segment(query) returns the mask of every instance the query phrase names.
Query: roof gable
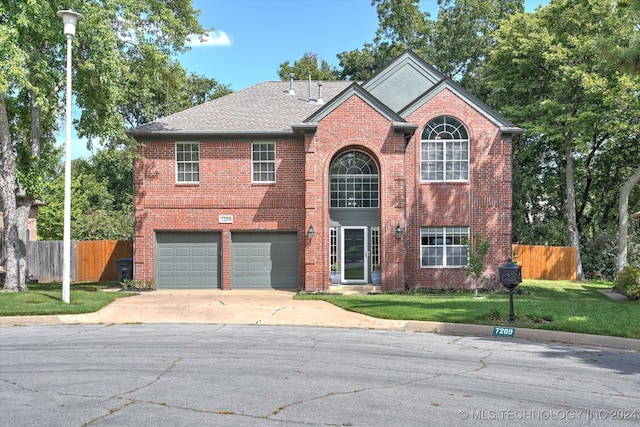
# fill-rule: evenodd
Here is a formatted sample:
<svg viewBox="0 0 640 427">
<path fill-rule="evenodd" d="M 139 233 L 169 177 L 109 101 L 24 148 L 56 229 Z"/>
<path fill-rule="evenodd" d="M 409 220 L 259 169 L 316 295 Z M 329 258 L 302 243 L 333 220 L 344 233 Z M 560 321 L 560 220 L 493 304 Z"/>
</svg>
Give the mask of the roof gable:
<svg viewBox="0 0 640 427">
<path fill-rule="evenodd" d="M 428 64 L 413 52 L 408 49 L 391 63 L 363 84 L 363 88 L 389 107 L 397 112 L 406 107 L 410 102 L 429 90 L 446 77 L 446 76 Z"/>
<path fill-rule="evenodd" d="M 354 82 L 348 87 L 336 96 L 306 119 L 304 121 L 305 123 L 322 121 L 321 120 L 337 108 L 348 99 L 355 95 L 357 96 L 391 122 L 404 122 L 403 118 L 379 100 L 375 98 L 372 94 L 363 89 L 359 84 Z"/>
<path fill-rule="evenodd" d="M 448 89 L 470 106 L 478 111 L 490 121 L 500 128 L 503 133 L 520 134 L 525 130 L 515 127 L 512 123 L 464 88 L 449 78 L 445 78 L 410 103 L 398 113 L 404 118 L 410 115 L 427 102 L 445 89 Z"/>
</svg>

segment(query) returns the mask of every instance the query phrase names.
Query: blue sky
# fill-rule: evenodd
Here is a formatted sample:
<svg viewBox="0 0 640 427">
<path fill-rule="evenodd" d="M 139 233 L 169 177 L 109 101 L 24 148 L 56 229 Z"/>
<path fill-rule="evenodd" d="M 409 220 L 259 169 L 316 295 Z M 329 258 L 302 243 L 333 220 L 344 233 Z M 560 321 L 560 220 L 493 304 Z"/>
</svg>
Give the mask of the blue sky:
<svg viewBox="0 0 640 427">
<path fill-rule="evenodd" d="M 277 71 L 281 63 L 289 60 L 291 64 L 308 52 L 314 53 L 334 66 L 339 66 L 336 54 L 364 47 L 364 43 L 373 41 L 378 24 L 377 14 L 370 0 L 193 0 L 194 7 L 201 10 L 199 18 L 203 28 L 214 28 L 206 42 L 193 41 L 191 50 L 177 58 L 187 71 L 213 78 L 237 91 L 267 80 L 278 80 Z M 92 154 L 86 147 L 86 143 L 73 135 L 72 158 L 88 157 Z M 438 9 L 437 0 L 421 0 L 421 7 L 435 19 Z M 549 0 L 525 0 L 526 11 L 533 11 L 537 6 L 547 4 Z M 64 143 L 64 128 L 58 140 Z"/>
<path fill-rule="evenodd" d="M 189 52 L 178 58 L 187 70 L 216 79 L 223 84 L 228 84 L 236 91 L 267 80 L 278 80 L 277 71 L 281 63 L 289 60 L 291 64 L 308 52 L 313 52 L 334 66 L 338 66 L 337 54 L 363 47 L 365 42 L 372 42 L 378 25 L 377 13 L 369 0 L 193 0 L 194 7 L 201 9 L 200 22 L 206 28 L 215 28 L 210 37 L 203 45 L 196 41 Z M 435 19 L 438 9 L 437 0 L 421 0 L 421 7 Z M 533 11 L 539 4 L 546 4 L 548 0 L 527 0 L 524 5 L 528 11 Z"/>
</svg>

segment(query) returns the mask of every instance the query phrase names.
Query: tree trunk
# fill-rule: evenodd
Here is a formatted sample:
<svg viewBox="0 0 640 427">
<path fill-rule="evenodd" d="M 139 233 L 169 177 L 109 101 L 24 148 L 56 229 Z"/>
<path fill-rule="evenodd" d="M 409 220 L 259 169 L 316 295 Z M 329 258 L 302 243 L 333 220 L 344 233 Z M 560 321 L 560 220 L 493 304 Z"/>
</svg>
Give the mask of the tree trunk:
<svg viewBox="0 0 640 427">
<path fill-rule="evenodd" d="M 567 223 L 569 245 L 576 248 L 576 279 L 581 282 L 584 278 L 583 275 L 580 251 L 579 232 L 577 223 L 576 202 L 574 178 L 573 142 L 570 134 L 567 130 L 564 135 L 565 139 L 566 171 L 566 183 L 567 201 L 566 205 Z"/>
<path fill-rule="evenodd" d="M 0 141 L 2 153 L 2 162 L 0 166 L 0 186 L 3 215 L 3 245 L 5 252 L 3 262 L 6 275 L 3 291 L 28 291 L 25 282 L 19 278 L 24 276 L 24 272 L 20 273 L 24 268 L 24 260 L 26 256 L 26 242 L 20 239 L 16 218 L 16 181 L 15 177 L 16 155 L 11 142 L 7 112 L 3 94 L 0 94 Z"/>
<path fill-rule="evenodd" d="M 622 270 L 627 263 L 627 259 L 628 247 L 627 243 L 628 233 L 628 225 L 629 215 L 628 210 L 629 196 L 633 187 L 640 181 L 640 167 L 638 167 L 632 176 L 624 184 L 621 189 L 619 199 L 619 226 L 618 253 L 616 271 L 618 273 Z"/>
</svg>

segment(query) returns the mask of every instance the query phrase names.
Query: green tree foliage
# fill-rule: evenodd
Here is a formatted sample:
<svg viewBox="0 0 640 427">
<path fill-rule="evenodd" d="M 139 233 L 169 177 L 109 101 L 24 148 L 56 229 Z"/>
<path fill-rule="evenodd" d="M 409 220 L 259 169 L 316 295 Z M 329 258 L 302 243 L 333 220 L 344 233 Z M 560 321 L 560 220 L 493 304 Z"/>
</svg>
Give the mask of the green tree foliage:
<svg viewBox="0 0 640 427">
<path fill-rule="evenodd" d="M 431 35 L 433 24 L 430 20 L 430 13 L 420 11 L 420 0 L 372 0 L 372 6 L 376 7 L 379 23 L 373 43 L 365 43 L 363 48 L 337 54 L 341 68 L 340 75 L 342 79 L 356 80 L 360 81 L 368 79 L 376 72 L 381 69 L 405 50 L 411 49 L 424 56 L 428 57 L 428 45 Z"/>
<path fill-rule="evenodd" d="M 65 4 L 51 0 L 5 0 L 0 3 L 0 136 L 2 142 L 2 203 L 5 222 L 4 245 L 8 252 L 5 262 L 6 275 L 5 290 L 26 290 L 24 276 L 25 250 L 13 250 L 25 247 L 27 215 L 34 200 L 39 197 L 44 184 L 43 171 L 54 160 L 46 156 L 55 151 L 46 147 L 53 145 L 64 98 L 66 55 L 62 21 L 55 12 L 62 7 L 71 8 L 83 15 L 73 42 L 74 48 L 73 88 L 80 115 L 74 122 L 78 135 L 92 141 L 97 139 L 107 144 L 118 144 L 130 141 L 126 136 L 125 118 L 120 109 L 130 101 L 131 93 L 126 90 L 133 74 L 139 81 L 148 81 L 147 76 L 160 74 L 158 68 L 165 68 L 170 55 L 186 50 L 185 43 L 189 34 L 204 34 L 190 0 L 122 0 L 114 3 L 97 0 L 73 0 Z M 142 52 L 159 60 L 142 67 L 135 67 L 135 60 L 142 56 Z M 16 205 L 13 201 L 18 188 L 27 195 Z M 16 151 L 20 157 L 14 161 Z"/>
<path fill-rule="evenodd" d="M 356 80 L 366 80 L 405 50 L 410 48 L 452 78 L 463 81 L 469 90 L 473 90 L 473 79 L 477 69 L 481 66 L 494 44 L 493 33 L 505 17 L 523 10 L 523 0 L 438 0 L 439 8 L 438 16 L 432 19 L 429 13 L 421 10 L 419 0 L 372 0 L 378 15 L 379 25 L 373 43 L 366 43 L 363 48 L 338 54 L 342 78 Z"/>
<path fill-rule="evenodd" d="M 601 52 L 606 59 L 620 68 L 631 73 L 640 74 L 640 30 L 640 0 L 624 0 L 616 2 L 616 7 L 623 10 L 627 10 L 631 18 L 635 24 L 636 31 L 630 38 L 627 43 L 621 44 L 616 40 L 611 39 L 604 37 L 597 39 Z"/>
<path fill-rule="evenodd" d="M 118 112 L 125 120 L 127 126 L 132 127 L 157 119 L 205 102 L 232 92 L 229 86 L 221 84 L 216 80 L 192 73 L 188 74 L 177 61 L 170 59 L 168 55 L 157 51 L 153 46 L 141 46 L 129 52 L 128 72 L 124 79 L 124 102 L 118 106 Z"/>
<path fill-rule="evenodd" d="M 640 84 L 638 77 L 615 69 L 599 55 L 597 39 L 606 38 L 625 46 L 634 35 L 634 22 L 627 9 L 617 8 L 613 0 L 555 0 L 534 14 L 515 14 L 502 24 L 495 34 L 497 43 L 483 72 L 492 104 L 520 126 L 528 130 L 527 134 L 514 145 L 514 236 L 520 243 L 567 243 L 579 249 L 581 241 L 617 224 L 617 204 L 619 189 L 640 162 Z M 557 240 L 559 223 L 565 224 L 566 240 Z M 639 201 L 636 195 L 632 203 Z M 579 278 L 581 272 L 579 256 Z"/>
<path fill-rule="evenodd" d="M 303 55 L 299 60 L 295 61 L 292 66 L 289 61 L 286 61 L 279 66 L 278 74 L 281 80 L 288 81 L 292 73 L 295 79 L 300 80 L 306 79 L 311 75 L 311 79 L 323 81 L 336 80 L 339 76 L 337 70 L 330 65 L 326 60 L 322 60 L 318 58 L 317 54 L 310 52 Z"/>
<path fill-rule="evenodd" d="M 133 237 L 132 192 L 132 163 L 133 155 L 130 150 L 112 148 L 99 151 L 89 159 L 73 159 L 72 164 L 71 238 L 77 240 L 129 240 Z M 45 205 L 38 209 L 38 237 L 42 240 L 62 240 L 64 176 L 61 174 L 47 183 L 46 195 L 44 199 Z"/>
<path fill-rule="evenodd" d="M 430 45 L 429 58 L 443 73 L 461 82 L 467 89 L 474 91 L 476 72 L 481 67 L 495 43 L 493 34 L 499 27 L 504 18 L 516 13 L 522 13 L 524 9 L 523 0 L 503 0 L 499 1 L 475 0 L 439 0 L 440 7 L 437 19 L 434 23 L 433 35 Z"/>
</svg>

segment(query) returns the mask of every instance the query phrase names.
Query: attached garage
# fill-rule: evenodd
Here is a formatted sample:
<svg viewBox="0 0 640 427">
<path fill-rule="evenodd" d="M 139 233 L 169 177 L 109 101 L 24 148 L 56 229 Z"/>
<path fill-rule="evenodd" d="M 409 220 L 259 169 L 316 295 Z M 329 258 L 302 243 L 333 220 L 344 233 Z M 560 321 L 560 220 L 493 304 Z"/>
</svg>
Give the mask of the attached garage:
<svg viewBox="0 0 640 427">
<path fill-rule="evenodd" d="M 298 247 L 297 232 L 253 232 L 243 233 L 232 233 L 231 252 L 231 289 L 250 288 L 263 289 L 268 288 L 298 289 Z"/>
<path fill-rule="evenodd" d="M 156 232 L 155 282 L 158 289 L 214 289 L 220 287 L 220 247 L 221 237 L 220 233 L 208 232 Z"/>
</svg>

